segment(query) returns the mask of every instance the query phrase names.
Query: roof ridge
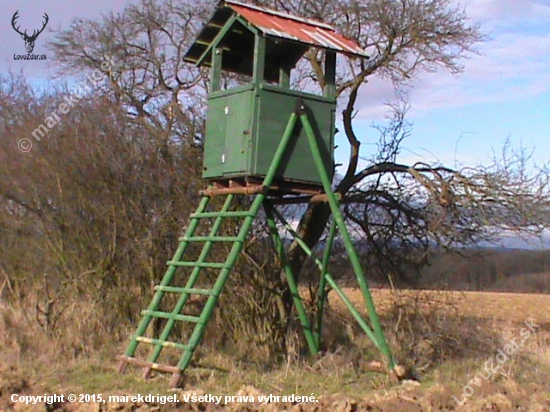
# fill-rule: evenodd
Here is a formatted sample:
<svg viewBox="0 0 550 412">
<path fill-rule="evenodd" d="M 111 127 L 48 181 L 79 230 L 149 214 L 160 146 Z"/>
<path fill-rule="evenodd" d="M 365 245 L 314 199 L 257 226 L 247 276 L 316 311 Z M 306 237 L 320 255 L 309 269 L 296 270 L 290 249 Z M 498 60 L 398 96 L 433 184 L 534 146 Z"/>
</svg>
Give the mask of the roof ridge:
<svg viewBox="0 0 550 412">
<path fill-rule="evenodd" d="M 224 2 L 228 4 L 233 5 L 244 7 L 263 12 L 284 18 L 312 25 L 313 26 L 320 27 L 334 31 L 337 31 L 333 26 L 327 23 L 311 19 L 300 17 L 276 10 L 271 9 L 246 3 L 236 0 L 224 0 Z"/>
</svg>

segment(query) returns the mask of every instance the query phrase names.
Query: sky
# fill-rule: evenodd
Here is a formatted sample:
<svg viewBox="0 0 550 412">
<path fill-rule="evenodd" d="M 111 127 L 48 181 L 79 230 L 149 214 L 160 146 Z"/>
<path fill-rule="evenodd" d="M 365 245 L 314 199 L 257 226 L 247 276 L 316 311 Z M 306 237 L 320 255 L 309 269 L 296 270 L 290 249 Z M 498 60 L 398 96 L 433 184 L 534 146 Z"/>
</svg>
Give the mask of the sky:
<svg viewBox="0 0 550 412">
<path fill-rule="evenodd" d="M 406 143 L 399 160 L 406 163 L 413 163 L 417 161 L 440 162 L 452 166 L 489 164 L 493 156 L 501 152 L 504 143 L 508 138 L 513 148 L 523 147 L 533 153 L 533 160 L 540 165 L 548 161 L 550 152 L 550 0 L 464 0 L 460 2 L 473 23 L 479 23 L 488 40 L 476 46 L 478 54 L 463 61 L 464 72 L 456 76 L 443 71 L 424 74 L 412 82 L 409 89 L 410 108 L 408 117 L 413 124 L 412 134 Z M 360 102 L 357 123 L 366 145 L 375 141 L 377 135 L 370 129 L 371 123 L 382 121 L 387 110 L 383 105 L 391 100 L 393 86 L 378 79 L 368 85 L 371 89 L 368 93 L 364 93 Z"/>
<path fill-rule="evenodd" d="M 3 0 L 0 9 L 0 74 L 6 74 L 10 71 L 16 73 L 23 72 L 31 82 L 39 84 L 56 76 L 56 71 L 50 55 L 50 60 L 42 61 L 32 61 L 14 60 L 14 54 L 26 54 L 24 42 L 20 35 L 15 32 L 11 24 L 12 18 L 15 12 L 19 10 L 16 26 L 20 26 L 21 31 L 27 30 L 27 34 L 32 34 L 33 30 L 40 28 L 44 19 L 44 13 L 48 14 L 49 20 L 44 32 L 37 37 L 33 54 L 48 54 L 44 44 L 53 39 L 55 31 L 67 29 L 73 20 L 79 18 L 95 19 L 111 11 L 117 12 L 122 10 L 131 0 L 87 0 L 83 1 L 49 0 Z"/>
<path fill-rule="evenodd" d="M 514 147 L 523 147 L 534 152 L 535 163 L 547 163 L 550 152 L 550 0 L 461 0 L 460 3 L 473 23 L 479 23 L 488 40 L 477 46 L 478 54 L 473 54 L 463 61 L 464 71 L 458 75 L 452 75 L 444 71 L 423 74 L 409 85 L 409 109 L 408 119 L 413 125 L 411 136 L 404 144 L 398 161 L 411 164 L 418 161 L 440 163 L 456 167 L 489 164 L 493 155 L 499 153 L 507 138 Z M 39 61 L 14 60 L 14 54 L 25 54 L 24 42 L 11 26 L 11 20 L 14 13 L 19 10 L 18 24 L 30 31 L 40 27 L 46 12 L 49 17 L 48 27 L 37 38 L 33 54 L 48 54 L 44 44 L 54 36 L 55 31 L 68 28 L 72 20 L 78 18 L 97 19 L 104 13 L 121 11 L 131 0 L 111 0 L 75 1 L 69 3 L 65 0 L 3 0 L 0 12 L 0 74 L 23 72 L 33 85 L 43 85 L 56 78 L 55 62 L 51 60 Z M 371 124 L 382 122 L 387 112 L 387 106 L 394 98 L 392 85 L 380 79 L 372 79 L 359 97 L 357 106 L 358 110 L 355 125 L 366 155 L 376 149 L 377 135 Z M 336 161 L 345 165 L 347 158 L 346 142 L 341 133 L 337 143 Z"/>
<path fill-rule="evenodd" d="M 410 108 L 408 117 L 413 126 L 411 137 L 404 144 L 399 161 L 410 164 L 418 161 L 443 163 L 450 166 L 473 165 L 489 163 L 494 153 L 499 153 L 507 138 L 515 148 L 521 146 L 534 153 L 534 159 L 539 165 L 547 162 L 550 149 L 550 0 L 459 0 L 473 23 L 479 23 L 488 40 L 476 46 L 478 53 L 463 61 L 464 71 L 458 75 L 452 75 L 444 71 L 424 74 L 411 82 L 409 89 Z M 99 0 L 68 3 L 64 0 L 3 0 L 0 14 L 0 74 L 23 71 L 33 84 L 43 84 L 56 76 L 54 61 L 14 61 L 14 54 L 25 54 L 24 42 L 11 26 L 12 15 L 19 10 L 18 24 L 30 31 L 40 27 L 45 12 L 49 15 L 49 22 L 45 31 L 38 37 L 33 54 L 46 54 L 45 43 L 54 36 L 54 31 L 67 28 L 74 18 L 99 18 L 102 13 L 121 11 L 131 0 Z M 372 79 L 358 98 L 357 133 L 361 138 L 366 156 L 376 148 L 377 135 L 371 126 L 384 120 L 387 110 L 386 104 L 395 99 L 391 84 L 380 79 Z M 346 164 L 347 150 L 345 139 L 341 135 L 338 142 L 337 162 Z"/>
</svg>

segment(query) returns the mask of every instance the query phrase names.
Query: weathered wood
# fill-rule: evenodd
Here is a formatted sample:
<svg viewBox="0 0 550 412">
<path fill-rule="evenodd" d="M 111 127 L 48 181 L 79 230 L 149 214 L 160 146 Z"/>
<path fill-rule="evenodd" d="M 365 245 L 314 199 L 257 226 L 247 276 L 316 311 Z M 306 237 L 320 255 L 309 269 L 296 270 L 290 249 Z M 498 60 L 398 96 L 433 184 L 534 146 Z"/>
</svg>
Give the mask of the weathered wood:
<svg viewBox="0 0 550 412">
<path fill-rule="evenodd" d="M 319 202 L 328 202 L 328 198 L 326 194 L 318 194 L 320 195 L 316 195 L 310 198 L 310 202 L 312 203 Z M 343 198 L 342 197 L 340 193 L 334 193 L 335 198 L 339 201 Z"/>
<path fill-rule="evenodd" d="M 323 203 L 328 201 L 326 194 L 317 194 L 312 196 L 308 195 L 304 196 L 286 197 L 283 197 L 275 199 L 271 199 L 272 203 L 281 205 L 292 204 L 315 203 Z M 342 198 L 341 194 L 335 194 L 338 200 L 341 200 Z"/>
<path fill-rule="evenodd" d="M 176 372 L 172 374 L 172 376 L 170 380 L 170 387 L 173 388 L 178 388 L 183 386 L 182 381 L 182 373 L 180 372 Z"/>
<path fill-rule="evenodd" d="M 119 356 L 121 363 L 119 367 L 119 371 L 123 363 L 125 363 L 124 370 L 128 364 L 133 364 L 148 369 L 152 369 L 157 370 L 163 372 L 173 373 L 173 374 L 182 372 L 175 366 L 164 365 L 143 360 L 131 357 L 123 356 Z"/>
<path fill-rule="evenodd" d="M 255 186 L 251 187 L 234 187 L 215 189 L 217 188 L 211 188 L 199 191 L 200 196 L 213 196 L 233 194 L 239 194 L 250 195 L 257 194 L 263 192 L 264 188 L 261 186 Z"/>
<path fill-rule="evenodd" d="M 252 178 L 240 179 L 218 180 L 212 182 L 212 186 L 198 192 L 202 196 L 215 196 L 231 194 L 238 194 L 251 195 L 261 193 L 266 190 L 268 196 L 276 197 L 291 194 L 315 196 L 321 194 L 321 188 L 315 185 L 310 185 L 297 182 L 277 182 L 273 184 L 267 189 L 262 185 L 262 181 Z"/>
</svg>

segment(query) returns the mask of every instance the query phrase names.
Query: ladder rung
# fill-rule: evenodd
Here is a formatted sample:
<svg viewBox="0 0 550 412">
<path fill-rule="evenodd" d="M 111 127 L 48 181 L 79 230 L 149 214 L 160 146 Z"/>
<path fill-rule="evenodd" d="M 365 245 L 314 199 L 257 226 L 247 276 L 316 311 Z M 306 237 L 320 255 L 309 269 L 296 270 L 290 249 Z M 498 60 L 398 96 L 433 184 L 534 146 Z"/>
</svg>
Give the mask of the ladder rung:
<svg viewBox="0 0 550 412">
<path fill-rule="evenodd" d="M 122 361 L 142 367 L 146 367 L 164 372 L 177 373 L 182 371 L 175 366 L 165 365 L 147 361 L 132 357 L 122 356 L 117 357 Z"/>
<path fill-rule="evenodd" d="M 254 216 L 251 212 L 247 211 L 229 211 L 227 212 L 211 212 L 193 213 L 189 216 L 192 218 L 205 218 L 226 217 L 254 217 Z"/>
<path fill-rule="evenodd" d="M 166 347 L 171 347 L 179 349 L 185 351 L 187 351 L 191 348 L 187 345 L 186 345 L 179 343 L 167 341 L 162 341 L 158 339 L 155 339 L 143 337 L 136 337 L 135 340 L 142 343 L 146 343 L 155 345 L 159 345 Z"/>
<path fill-rule="evenodd" d="M 182 237 L 178 240 L 180 241 L 193 242 L 211 242 L 209 241 L 216 242 L 242 242 L 239 237 L 235 236 L 196 236 L 194 237 Z"/>
<path fill-rule="evenodd" d="M 178 314 L 174 314 L 166 312 L 146 310 L 142 310 L 141 314 L 144 316 L 149 316 L 153 317 L 169 319 L 173 319 L 179 321 L 195 323 L 200 323 L 200 317 L 195 316 Z"/>
<path fill-rule="evenodd" d="M 167 265 L 171 266 L 188 267 L 212 268 L 216 268 L 220 269 L 228 267 L 225 263 L 215 262 L 189 262 L 185 261 L 181 262 L 173 261 L 169 261 L 168 260 Z"/>
<path fill-rule="evenodd" d="M 210 295 L 214 295 L 214 291 L 210 289 L 188 288 L 184 287 L 166 286 L 159 285 L 154 287 L 154 290 L 157 290 L 165 292 L 182 293 L 191 294 Z"/>
</svg>

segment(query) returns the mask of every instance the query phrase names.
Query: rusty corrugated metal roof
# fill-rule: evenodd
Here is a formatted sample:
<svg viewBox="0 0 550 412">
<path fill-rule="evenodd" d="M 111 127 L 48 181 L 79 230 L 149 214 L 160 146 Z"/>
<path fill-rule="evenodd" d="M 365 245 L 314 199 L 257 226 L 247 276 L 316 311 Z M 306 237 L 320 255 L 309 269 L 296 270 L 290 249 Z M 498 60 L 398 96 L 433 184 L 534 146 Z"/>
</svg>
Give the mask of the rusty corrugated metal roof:
<svg viewBox="0 0 550 412">
<path fill-rule="evenodd" d="M 280 67 L 293 67 L 311 46 L 367 58 L 365 51 L 356 44 L 335 31 L 330 25 L 255 6 L 245 4 L 235 0 L 222 0 L 184 57 L 185 61 L 199 65 L 211 66 L 212 46 L 223 48 L 222 70 L 245 75 L 253 75 L 254 32 L 258 32 L 268 39 L 265 50 L 265 59 L 264 78 L 269 81 L 277 81 Z"/>
<path fill-rule="evenodd" d="M 261 7 L 251 5 L 232 0 L 226 0 L 225 4 L 265 34 L 274 37 L 282 38 L 344 53 L 356 55 L 364 57 L 368 57 L 365 51 L 354 42 L 340 34 L 331 26 L 327 24 L 308 19 L 301 18 Z"/>
</svg>

